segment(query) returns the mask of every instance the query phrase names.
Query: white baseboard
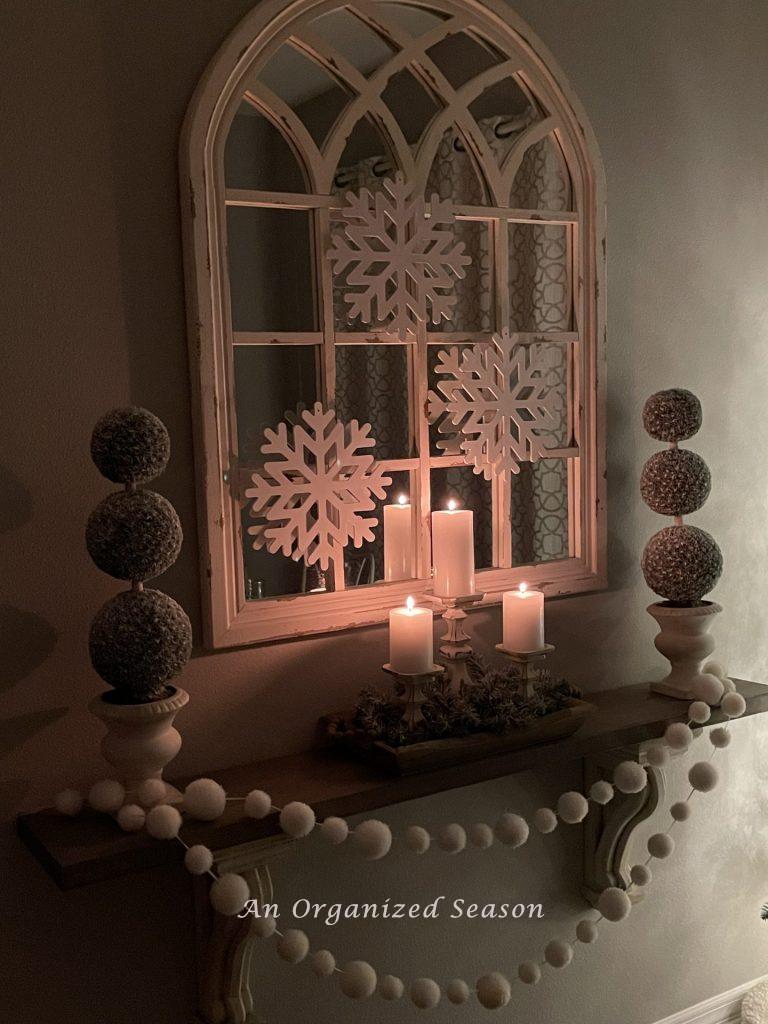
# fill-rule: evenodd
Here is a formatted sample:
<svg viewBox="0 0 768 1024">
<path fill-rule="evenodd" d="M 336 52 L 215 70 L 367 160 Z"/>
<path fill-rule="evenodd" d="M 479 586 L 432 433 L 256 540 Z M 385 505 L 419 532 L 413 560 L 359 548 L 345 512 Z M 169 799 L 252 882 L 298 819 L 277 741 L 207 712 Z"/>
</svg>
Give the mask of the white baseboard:
<svg viewBox="0 0 768 1024">
<path fill-rule="evenodd" d="M 741 1002 L 746 993 L 759 983 L 768 980 L 768 976 L 763 976 L 755 979 L 726 992 L 722 993 L 682 1011 L 656 1022 L 656 1024 L 739 1024 L 741 1017 Z"/>
</svg>

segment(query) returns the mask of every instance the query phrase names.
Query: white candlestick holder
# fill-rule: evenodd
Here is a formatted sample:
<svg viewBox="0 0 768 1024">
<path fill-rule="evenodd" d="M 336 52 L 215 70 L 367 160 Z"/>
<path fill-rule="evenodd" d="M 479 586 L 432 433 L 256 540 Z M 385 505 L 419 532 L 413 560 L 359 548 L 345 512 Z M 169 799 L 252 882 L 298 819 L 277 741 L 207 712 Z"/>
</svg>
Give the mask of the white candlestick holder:
<svg viewBox="0 0 768 1024">
<path fill-rule="evenodd" d="M 553 644 L 547 644 L 539 651 L 525 652 L 520 652 L 509 650 L 502 644 L 496 644 L 496 650 L 504 654 L 520 667 L 520 690 L 523 697 L 527 699 L 533 696 L 536 683 L 540 680 L 541 668 L 534 668 L 534 677 L 531 676 L 531 669 L 536 663 L 541 661 L 556 649 Z"/>
<path fill-rule="evenodd" d="M 439 650 L 445 661 L 445 671 L 448 679 L 449 689 L 457 693 L 464 687 L 472 684 L 468 663 L 473 655 L 470 635 L 465 631 L 463 623 L 467 616 L 465 609 L 480 603 L 484 597 L 484 592 L 457 597 L 446 597 L 430 594 L 424 596 L 423 601 L 436 607 L 442 611 L 442 617 L 447 631 L 440 637 L 441 643 Z"/>
<path fill-rule="evenodd" d="M 403 720 L 411 731 L 424 720 L 422 705 L 428 698 L 423 688 L 434 681 L 436 677 L 445 671 L 444 666 L 435 663 L 429 671 L 422 673 L 402 673 L 393 668 L 388 662 L 382 666 L 383 671 L 394 677 L 403 689 L 405 694 L 403 716 Z"/>
</svg>

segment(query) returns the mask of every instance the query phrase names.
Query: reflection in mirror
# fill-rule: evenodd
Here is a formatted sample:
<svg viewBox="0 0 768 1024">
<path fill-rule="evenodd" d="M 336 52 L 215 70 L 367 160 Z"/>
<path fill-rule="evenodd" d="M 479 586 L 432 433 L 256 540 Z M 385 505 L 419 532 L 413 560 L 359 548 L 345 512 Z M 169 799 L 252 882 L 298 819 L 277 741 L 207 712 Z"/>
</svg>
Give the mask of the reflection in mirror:
<svg viewBox="0 0 768 1024">
<path fill-rule="evenodd" d="M 510 199 L 510 206 L 525 209 L 546 209 L 554 211 L 570 210 L 572 202 L 570 183 L 561 149 L 552 136 L 548 136 L 527 149 L 513 181 Z"/>
<path fill-rule="evenodd" d="M 228 188 L 292 192 L 306 192 L 307 185 L 303 171 L 292 149 L 280 131 L 251 104 L 243 102 L 232 121 L 226 143 L 224 158 L 225 181 Z"/>
<path fill-rule="evenodd" d="M 350 10 L 342 8 L 321 15 L 311 22 L 311 32 L 339 52 L 359 71 L 367 76 L 392 57 L 396 49 L 385 41 L 380 34 L 376 32 Z"/>
<path fill-rule="evenodd" d="M 316 319 L 313 286 L 310 216 L 308 212 L 260 207 L 227 206 L 228 247 L 232 325 L 235 332 L 283 332 L 312 331 L 316 329 Z"/>
<path fill-rule="evenodd" d="M 474 516 L 475 568 L 479 570 L 493 567 L 493 520 L 491 483 L 485 480 L 482 475 L 476 475 L 470 466 L 460 466 L 435 469 L 431 469 L 431 506 L 433 511 L 449 508 L 448 504 L 451 499 L 457 502 L 458 507 L 473 510 Z"/>
<path fill-rule="evenodd" d="M 345 422 L 355 419 L 361 423 L 369 423 L 377 445 L 371 450 L 377 460 L 410 458 L 412 446 L 408 405 L 408 351 L 405 345 L 373 344 L 336 345 L 336 393 L 335 406 L 338 417 Z"/>
<path fill-rule="evenodd" d="M 510 330 L 526 332 L 570 331 L 572 303 L 567 228 L 561 225 L 509 224 L 509 260 Z"/>
<path fill-rule="evenodd" d="M 512 501 L 511 514 L 513 565 L 523 565 L 569 558 L 569 500 L 567 463 L 562 459 L 547 459 L 534 463 L 523 464 L 519 474 L 512 477 Z"/>
<path fill-rule="evenodd" d="M 384 499 L 374 499 L 375 507 L 369 514 L 376 517 L 378 524 L 375 528 L 373 541 L 365 542 L 359 549 L 349 545 L 345 550 L 345 587 L 365 586 L 392 578 L 387 571 L 388 555 L 385 522 L 392 527 L 392 521 L 386 514 L 385 507 L 389 505 L 399 505 L 400 496 L 407 498 L 403 505 L 408 507 L 412 529 L 411 537 L 415 536 L 414 504 L 411 497 L 414 493 L 411 473 L 407 471 L 389 471 L 392 482 Z M 392 532 L 398 529 L 395 524 Z"/>
<path fill-rule="evenodd" d="M 429 56 L 454 89 L 458 89 L 464 84 L 501 62 L 505 59 L 489 44 L 465 32 L 459 32 L 448 36 L 435 44 L 426 51 Z"/>
</svg>

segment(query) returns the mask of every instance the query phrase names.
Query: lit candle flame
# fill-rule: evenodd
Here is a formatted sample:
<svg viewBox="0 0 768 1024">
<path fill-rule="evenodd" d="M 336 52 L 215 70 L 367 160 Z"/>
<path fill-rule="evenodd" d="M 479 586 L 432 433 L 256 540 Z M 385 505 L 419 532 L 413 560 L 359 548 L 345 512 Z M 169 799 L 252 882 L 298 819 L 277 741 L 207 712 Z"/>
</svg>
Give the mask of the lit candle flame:
<svg viewBox="0 0 768 1024">
<path fill-rule="evenodd" d="M 521 582 L 519 589 L 521 594 L 525 594 L 527 590 L 527 583 L 523 582 Z"/>
<path fill-rule="evenodd" d="M 408 596 L 406 600 L 406 605 L 408 612 L 413 611 L 415 605 L 415 601 L 412 596 Z"/>
<path fill-rule="evenodd" d="M 399 505 L 405 505 L 407 502 L 407 496 L 404 494 L 400 494 L 397 500 Z"/>
<path fill-rule="evenodd" d="M 447 507 L 449 511 L 455 511 L 457 507 L 457 501 L 453 498 L 448 501 Z"/>
</svg>

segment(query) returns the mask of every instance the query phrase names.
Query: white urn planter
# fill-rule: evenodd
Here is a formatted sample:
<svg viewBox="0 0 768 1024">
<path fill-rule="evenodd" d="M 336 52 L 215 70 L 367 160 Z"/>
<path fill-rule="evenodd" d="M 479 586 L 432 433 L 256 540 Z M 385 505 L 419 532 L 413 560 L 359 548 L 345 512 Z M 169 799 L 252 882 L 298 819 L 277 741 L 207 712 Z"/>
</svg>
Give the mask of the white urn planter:
<svg viewBox="0 0 768 1024">
<path fill-rule="evenodd" d="M 714 686 L 718 682 L 717 677 L 703 671 L 703 666 L 714 651 L 715 642 L 709 631 L 714 619 L 723 609 L 716 602 L 705 601 L 693 607 L 679 607 L 666 602 L 655 602 L 646 609 L 658 623 L 660 631 L 654 642 L 657 649 L 671 664 L 670 672 L 661 680 L 651 684 L 651 689 L 655 692 L 686 700 L 695 699 L 700 695 L 702 686 Z"/>
<path fill-rule="evenodd" d="M 175 714 L 189 702 L 189 694 L 180 687 L 169 687 L 171 693 L 167 697 L 141 704 L 121 704 L 110 701 L 114 694 L 110 691 L 90 701 L 89 710 L 104 723 L 108 731 L 101 742 L 101 750 L 106 760 L 115 770 L 115 776 L 124 784 L 128 802 L 135 801 L 138 789 L 147 779 L 161 779 L 165 768 L 179 752 L 183 740 L 174 725 Z"/>
</svg>

